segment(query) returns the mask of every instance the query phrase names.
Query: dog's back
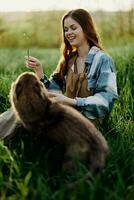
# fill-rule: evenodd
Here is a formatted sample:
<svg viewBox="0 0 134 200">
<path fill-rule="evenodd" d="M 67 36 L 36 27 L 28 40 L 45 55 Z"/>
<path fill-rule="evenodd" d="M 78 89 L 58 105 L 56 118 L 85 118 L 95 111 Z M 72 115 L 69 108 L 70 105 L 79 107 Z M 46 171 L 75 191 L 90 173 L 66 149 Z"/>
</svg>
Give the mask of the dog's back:
<svg viewBox="0 0 134 200">
<path fill-rule="evenodd" d="M 22 123 L 26 128 L 31 130 L 34 132 L 36 131 L 37 135 L 41 135 L 49 137 L 50 139 L 60 143 L 64 145 L 66 149 L 65 157 L 69 157 L 73 159 L 75 156 L 80 158 L 81 160 L 85 160 L 89 163 L 91 171 L 95 171 L 100 168 L 104 166 L 106 156 L 108 152 L 108 147 L 107 143 L 105 139 L 92 123 L 81 114 L 73 108 L 69 106 L 63 105 L 58 103 L 54 103 L 49 99 L 47 90 L 36 76 L 32 73 L 24 73 L 20 75 L 12 86 L 10 94 L 11 98 L 11 102 L 12 106 L 20 119 Z M 63 164 L 66 169 L 69 162 Z"/>
</svg>

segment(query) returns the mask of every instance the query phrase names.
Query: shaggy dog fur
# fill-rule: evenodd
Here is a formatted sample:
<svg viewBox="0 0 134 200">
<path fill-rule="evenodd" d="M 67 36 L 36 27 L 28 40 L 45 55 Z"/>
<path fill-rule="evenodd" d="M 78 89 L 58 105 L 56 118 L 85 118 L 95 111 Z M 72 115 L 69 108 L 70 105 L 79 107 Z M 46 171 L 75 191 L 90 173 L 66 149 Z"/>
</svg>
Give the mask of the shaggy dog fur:
<svg viewBox="0 0 134 200">
<path fill-rule="evenodd" d="M 49 138 L 50 140 L 55 141 L 61 144 L 65 147 L 64 158 L 62 164 L 62 168 L 65 170 L 71 170 L 76 169 L 76 164 L 75 160 L 78 159 L 87 163 L 90 170 L 93 172 L 97 171 L 104 167 L 106 157 L 109 151 L 107 143 L 105 139 L 92 123 L 76 110 L 69 106 L 58 103 L 53 102 L 48 96 L 48 91 L 35 74 L 31 72 L 25 72 L 18 77 L 16 81 L 12 84 L 10 94 L 11 104 L 14 111 L 21 124 L 27 129 L 31 131 L 35 135 L 38 137 L 42 135 L 45 142 L 45 138 Z"/>
</svg>

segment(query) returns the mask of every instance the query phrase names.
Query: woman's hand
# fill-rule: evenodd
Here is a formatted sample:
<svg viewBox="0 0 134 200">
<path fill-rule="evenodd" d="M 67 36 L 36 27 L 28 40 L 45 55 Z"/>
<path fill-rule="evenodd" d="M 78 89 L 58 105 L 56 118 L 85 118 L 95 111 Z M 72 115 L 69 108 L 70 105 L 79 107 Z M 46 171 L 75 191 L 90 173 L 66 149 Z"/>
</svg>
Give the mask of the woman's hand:
<svg viewBox="0 0 134 200">
<path fill-rule="evenodd" d="M 34 71 L 39 78 L 40 80 L 43 76 L 43 69 L 41 64 L 39 60 L 34 57 L 30 56 L 25 56 L 26 62 L 26 66 L 31 69 L 34 70 Z"/>
<path fill-rule="evenodd" d="M 76 100 L 74 99 L 70 99 L 72 98 L 67 97 L 62 94 L 50 92 L 48 92 L 48 95 L 50 99 L 52 99 L 53 102 L 57 102 L 67 104 L 72 106 L 76 106 Z"/>
</svg>

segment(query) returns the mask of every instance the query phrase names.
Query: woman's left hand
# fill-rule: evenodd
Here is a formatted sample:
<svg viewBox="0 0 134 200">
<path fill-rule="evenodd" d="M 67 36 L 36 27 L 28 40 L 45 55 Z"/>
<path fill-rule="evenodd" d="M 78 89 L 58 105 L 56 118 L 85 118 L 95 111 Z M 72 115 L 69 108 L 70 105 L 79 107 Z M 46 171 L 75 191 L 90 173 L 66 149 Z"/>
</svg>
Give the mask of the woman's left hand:
<svg viewBox="0 0 134 200">
<path fill-rule="evenodd" d="M 52 99 L 53 102 L 57 102 L 67 104 L 73 106 L 77 105 L 76 104 L 76 100 L 74 99 L 70 99 L 72 98 L 67 97 L 62 94 L 50 92 L 48 92 L 48 95 L 50 99 Z"/>
</svg>

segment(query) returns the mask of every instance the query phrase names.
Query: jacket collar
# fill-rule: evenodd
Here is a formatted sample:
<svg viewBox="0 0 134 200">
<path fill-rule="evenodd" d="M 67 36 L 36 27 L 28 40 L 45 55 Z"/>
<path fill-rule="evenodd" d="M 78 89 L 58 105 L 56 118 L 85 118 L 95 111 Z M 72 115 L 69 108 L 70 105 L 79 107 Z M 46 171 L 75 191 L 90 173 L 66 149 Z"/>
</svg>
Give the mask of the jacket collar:
<svg viewBox="0 0 134 200">
<path fill-rule="evenodd" d="M 92 46 L 89 51 L 85 61 L 85 64 L 88 65 L 92 63 L 94 57 L 99 50 L 100 52 L 100 48 L 96 47 L 97 46 Z M 72 56 L 71 54 L 71 59 L 69 59 L 68 65 L 71 66 L 73 65 L 77 57 L 77 53 L 76 52 L 73 52 Z"/>
<path fill-rule="evenodd" d="M 100 52 L 100 48 L 96 47 L 97 46 L 92 46 L 88 53 L 88 54 L 85 61 L 86 64 L 91 64 L 93 60 L 94 57 L 99 50 Z"/>
</svg>

